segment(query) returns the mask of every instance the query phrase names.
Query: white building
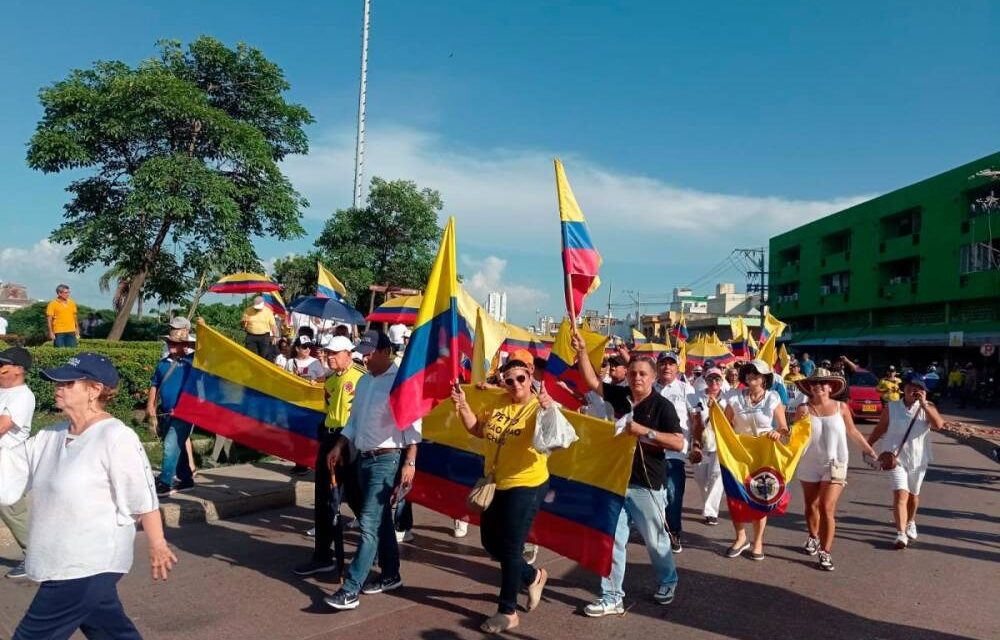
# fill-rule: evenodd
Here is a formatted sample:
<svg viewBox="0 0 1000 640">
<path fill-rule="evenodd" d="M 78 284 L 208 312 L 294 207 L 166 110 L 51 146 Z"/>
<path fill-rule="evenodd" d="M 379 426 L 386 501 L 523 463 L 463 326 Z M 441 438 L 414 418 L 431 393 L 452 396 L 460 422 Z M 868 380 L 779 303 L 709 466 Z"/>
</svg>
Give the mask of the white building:
<svg viewBox="0 0 1000 640">
<path fill-rule="evenodd" d="M 488 315 L 498 322 L 506 322 L 507 312 L 507 296 L 506 292 L 498 291 L 493 291 L 489 293 L 485 302 L 485 309 Z"/>
</svg>

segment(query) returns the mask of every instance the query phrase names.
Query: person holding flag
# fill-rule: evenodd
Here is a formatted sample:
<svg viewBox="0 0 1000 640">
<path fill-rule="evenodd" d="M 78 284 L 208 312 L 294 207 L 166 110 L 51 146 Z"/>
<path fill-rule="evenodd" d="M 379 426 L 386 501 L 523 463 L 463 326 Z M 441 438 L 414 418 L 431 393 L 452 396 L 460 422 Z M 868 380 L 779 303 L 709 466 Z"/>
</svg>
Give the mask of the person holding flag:
<svg viewBox="0 0 1000 640">
<path fill-rule="evenodd" d="M 641 533 L 659 583 L 652 597 L 656 603 L 665 605 L 673 602 L 678 578 L 664 515 L 668 507 L 665 486 L 667 472 L 665 451 L 682 451 L 687 443 L 674 405 L 654 389 L 656 367 L 650 358 L 638 357 L 631 360 L 628 367 L 628 388 L 605 384 L 599 379 L 587 354 L 586 342 L 578 332 L 574 332 L 573 343 L 578 355 L 578 365 L 581 375 L 588 386 L 617 408 L 623 406 L 627 409 L 618 424 L 623 431 L 637 440 L 633 456 L 632 471 L 615 532 L 611 573 L 601 579 L 601 598 L 583 608 L 588 618 L 623 614 L 623 583 L 626 567 L 626 555 L 631 521 Z"/>
<path fill-rule="evenodd" d="M 710 367 L 704 377 L 706 384 L 705 389 L 697 394 L 693 402 L 694 406 L 691 412 L 692 430 L 690 460 L 695 466 L 693 477 L 700 487 L 703 500 L 703 517 L 705 525 L 712 526 L 718 525 L 719 506 L 724 493 L 720 467 L 716 450 L 716 438 L 711 420 L 710 403 L 715 402 L 725 409 L 727 402 L 722 386 L 723 380 L 722 370 Z"/>
<path fill-rule="evenodd" d="M 730 395 L 725 411 L 725 415 L 736 434 L 750 433 L 755 437 L 763 437 L 776 441 L 789 434 L 784 408 L 778 393 L 772 389 L 774 382 L 774 375 L 770 365 L 762 360 L 754 360 L 739 369 L 739 381 L 745 387 Z M 738 557 L 750 548 L 750 558 L 759 562 L 765 558 L 763 551 L 763 538 L 767 520 L 766 516 L 753 521 L 754 534 L 752 544 L 748 541 L 743 523 L 733 520 L 737 538 L 727 551 L 726 556 L 732 558 Z"/>
<path fill-rule="evenodd" d="M 497 613 L 482 624 L 481 629 L 488 633 L 498 633 L 518 627 L 517 596 L 521 587 L 528 589 L 527 611 L 531 611 L 538 606 L 548 576 L 545 569 L 532 567 L 525 559 L 523 549 L 531 526 L 549 486 L 548 455 L 534 450 L 533 441 L 538 409 L 547 410 L 556 406 L 542 385 L 535 392 L 531 368 L 527 362 L 512 357 L 499 371 L 507 394 L 507 401 L 481 415 L 476 415 L 469 406 L 464 392 L 457 384 L 450 395 L 462 424 L 471 435 L 485 440 L 484 460 L 492 461 L 492 467 L 485 472 L 492 474 L 497 487 L 493 499 L 480 517 L 482 546 L 501 567 L 501 583 Z"/>
</svg>

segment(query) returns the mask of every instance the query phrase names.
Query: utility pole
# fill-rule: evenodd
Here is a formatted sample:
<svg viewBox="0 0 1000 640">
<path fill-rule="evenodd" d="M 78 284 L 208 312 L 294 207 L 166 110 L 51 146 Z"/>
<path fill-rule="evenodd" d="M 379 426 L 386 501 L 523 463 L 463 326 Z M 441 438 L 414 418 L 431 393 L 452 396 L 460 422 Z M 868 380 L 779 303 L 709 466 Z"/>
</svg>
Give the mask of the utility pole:
<svg viewBox="0 0 1000 640">
<path fill-rule="evenodd" d="M 745 248 L 735 249 L 733 253 L 739 255 L 747 260 L 749 264 L 746 273 L 746 292 L 749 294 L 760 293 L 760 313 L 763 318 L 768 297 L 768 278 L 769 274 L 766 263 L 766 250 L 763 246 L 758 248 Z"/>
<path fill-rule="evenodd" d="M 353 201 L 353 208 L 357 209 L 361 208 L 363 182 L 365 143 L 366 113 L 367 66 L 371 0 L 364 0 L 361 58 L 356 145 L 354 182 Z"/>
<path fill-rule="evenodd" d="M 611 306 L 612 286 L 609 280 L 608 287 L 608 296 L 607 311 L 606 330 L 606 334 L 609 338 L 611 334 L 611 321 L 612 315 L 611 310 Z"/>
</svg>

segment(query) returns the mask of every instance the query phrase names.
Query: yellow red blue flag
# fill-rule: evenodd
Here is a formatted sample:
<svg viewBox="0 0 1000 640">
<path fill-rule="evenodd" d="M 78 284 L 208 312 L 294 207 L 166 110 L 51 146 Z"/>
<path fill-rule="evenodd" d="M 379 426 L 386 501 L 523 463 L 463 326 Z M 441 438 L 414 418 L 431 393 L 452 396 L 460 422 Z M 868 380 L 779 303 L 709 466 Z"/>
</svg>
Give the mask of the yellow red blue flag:
<svg viewBox="0 0 1000 640">
<path fill-rule="evenodd" d="M 710 408 L 711 422 L 716 435 L 717 452 L 730 515 L 734 522 L 746 522 L 786 512 L 790 497 L 788 488 L 802 454 L 810 442 L 810 418 L 806 416 L 791 426 L 791 435 L 788 445 L 772 440 L 762 435 L 756 437 L 750 434 L 736 434 L 718 403 L 712 402 Z"/>
<path fill-rule="evenodd" d="M 556 182 L 562 236 L 562 255 L 565 278 L 565 288 L 567 309 L 571 318 L 575 319 L 582 311 L 585 298 L 599 287 L 600 279 L 598 273 L 603 260 L 592 241 L 586 221 L 573 193 L 560 160 L 554 159 Z"/>
<path fill-rule="evenodd" d="M 321 263 L 317 261 L 317 280 L 316 297 L 331 298 L 342 302 L 346 302 L 346 287 Z"/>
</svg>

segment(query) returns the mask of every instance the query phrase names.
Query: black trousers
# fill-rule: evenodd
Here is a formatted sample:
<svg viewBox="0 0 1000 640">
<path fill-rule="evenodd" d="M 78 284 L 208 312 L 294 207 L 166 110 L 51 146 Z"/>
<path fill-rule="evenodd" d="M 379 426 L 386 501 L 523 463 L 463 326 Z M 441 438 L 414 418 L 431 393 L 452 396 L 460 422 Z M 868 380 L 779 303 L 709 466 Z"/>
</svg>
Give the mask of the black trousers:
<svg viewBox="0 0 1000 640">
<path fill-rule="evenodd" d="M 496 491 L 489 507 L 481 515 L 481 538 L 484 549 L 501 565 L 501 584 L 498 611 L 505 614 L 515 613 L 517 596 L 521 587 L 531 585 L 536 577 L 536 569 L 526 563 L 522 553 L 524 545 L 536 514 L 548 488 L 548 481 L 536 487 L 518 487 Z"/>
<path fill-rule="evenodd" d="M 272 338 L 271 334 L 250 334 L 248 333 L 245 338 L 245 347 L 252 352 L 266 359 L 269 359 L 272 351 Z"/>
<path fill-rule="evenodd" d="M 318 430 L 319 448 L 315 465 L 314 504 L 315 544 L 313 559 L 320 562 L 327 562 L 335 557 L 339 568 L 343 569 L 345 560 L 343 526 L 339 518 L 333 519 L 336 515 L 331 506 L 332 489 L 330 472 L 326 459 L 339 437 L 340 429 L 331 431 L 321 424 Z M 337 466 L 336 473 L 337 484 L 342 497 L 356 517 L 360 510 L 361 498 L 358 483 L 357 461 Z"/>
</svg>

